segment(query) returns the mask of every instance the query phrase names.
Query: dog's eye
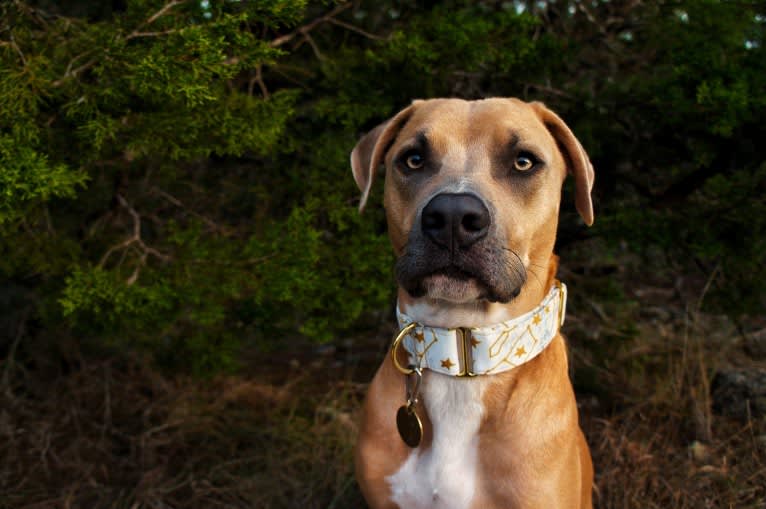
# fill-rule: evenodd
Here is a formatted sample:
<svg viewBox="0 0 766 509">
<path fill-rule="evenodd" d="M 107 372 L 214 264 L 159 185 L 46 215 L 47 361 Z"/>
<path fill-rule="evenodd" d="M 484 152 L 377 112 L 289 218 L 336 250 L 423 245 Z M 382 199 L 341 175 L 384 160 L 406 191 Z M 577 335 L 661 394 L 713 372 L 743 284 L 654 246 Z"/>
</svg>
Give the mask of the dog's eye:
<svg viewBox="0 0 766 509">
<path fill-rule="evenodd" d="M 408 168 L 413 170 L 422 168 L 424 164 L 424 158 L 418 153 L 409 153 L 405 158 L 405 163 Z"/>
<path fill-rule="evenodd" d="M 536 159 L 531 154 L 525 153 L 520 153 L 515 159 L 513 164 L 515 170 L 524 172 L 529 170 L 533 168 L 536 163 Z"/>
</svg>

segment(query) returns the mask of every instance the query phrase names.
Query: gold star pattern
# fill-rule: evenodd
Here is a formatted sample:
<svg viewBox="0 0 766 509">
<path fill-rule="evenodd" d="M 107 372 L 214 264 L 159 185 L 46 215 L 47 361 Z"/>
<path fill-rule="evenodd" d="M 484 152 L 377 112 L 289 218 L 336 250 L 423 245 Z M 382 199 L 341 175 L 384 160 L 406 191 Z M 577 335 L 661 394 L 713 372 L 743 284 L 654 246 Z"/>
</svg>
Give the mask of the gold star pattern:
<svg viewBox="0 0 766 509">
<path fill-rule="evenodd" d="M 544 309 L 545 311 L 545 313 L 550 313 L 550 306 L 548 305 L 546 305 Z"/>
<path fill-rule="evenodd" d="M 535 314 L 532 321 L 533 321 L 534 325 L 538 325 L 541 321 L 541 318 L 539 314 Z"/>
<path fill-rule="evenodd" d="M 482 342 L 473 337 L 471 337 L 470 342 L 471 346 L 475 348 L 476 347 Z"/>
<path fill-rule="evenodd" d="M 449 370 L 454 365 L 450 359 L 448 358 L 446 359 L 441 361 L 441 366 Z"/>
<path fill-rule="evenodd" d="M 420 332 L 413 334 L 413 336 L 417 342 L 422 343 L 424 340 L 424 336 L 423 332 Z"/>
<path fill-rule="evenodd" d="M 517 348 L 515 355 L 515 356 L 520 357 L 526 354 L 527 353 L 523 345 L 522 347 Z"/>
</svg>

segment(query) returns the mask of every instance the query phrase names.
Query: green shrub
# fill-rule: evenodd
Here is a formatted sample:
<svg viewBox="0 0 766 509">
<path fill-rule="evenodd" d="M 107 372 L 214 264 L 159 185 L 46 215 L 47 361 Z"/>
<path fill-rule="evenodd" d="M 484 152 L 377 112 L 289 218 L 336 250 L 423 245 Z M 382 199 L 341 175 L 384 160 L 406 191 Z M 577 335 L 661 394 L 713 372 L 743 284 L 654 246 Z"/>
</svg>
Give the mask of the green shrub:
<svg viewBox="0 0 766 509">
<path fill-rule="evenodd" d="M 348 156 L 358 136 L 417 97 L 510 95 L 544 100 L 564 116 L 592 155 L 597 169 L 597 234 L 617 243 L 627 238 L 636 250 L 659 246 L 678 257 L 695 259 L 705 271 L 720 270 L 717 302 L 736 302 L 737 313 L 763 304 L 763 292 L 753 283 L 764 278 L 763 220 L 764 152 L 764 19 L 757 4 L 695 1 L 630 4 L 567 2 L 405 2 L 205 1 L 50 2 L 27 0 L 1 4 L 0 53 L 0 270 L 11 288 L 24 287 L 37 311 L 42 335 L 72 334 L 94 342 L 150 349 L 166 364 L 202 373 L 235 367 L 241 346 L 288 347 L 297 336 L 320 342 L 352 333 L 370 313 L 389 312 L 393 299 L 392 259 L 378 194 L 362 217 L 357 214 L 358 192 L 349 173 Z M 581 230 L 566 202 L 562 236 Z"/>
</svg>

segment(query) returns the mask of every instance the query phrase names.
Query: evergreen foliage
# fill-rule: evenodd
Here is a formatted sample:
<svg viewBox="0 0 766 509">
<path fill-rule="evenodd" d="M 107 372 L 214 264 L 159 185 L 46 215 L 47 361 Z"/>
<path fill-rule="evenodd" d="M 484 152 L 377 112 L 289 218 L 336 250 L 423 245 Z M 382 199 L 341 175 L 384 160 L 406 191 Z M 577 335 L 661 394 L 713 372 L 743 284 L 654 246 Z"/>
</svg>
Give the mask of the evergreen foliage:
<svg viewBox="0 0 766 509">
<path fill-rule="evenodd" d="M 510 95 L 545 101 L 564 116 L 590 152 L 597 169 L 597 226 L 587 234 L 630 243 L 637 252 L 658 245 L 680 260 L 692 259 L 708 274 L 715 270 L 717 301 L 735 312 L 762 309 L 766 257 L 763 194 L 766 187 L 766 60 L 763 47 L 766 12 L 761 4 L 687 0 L 674 2 L 490 1 L 309 3 L 303 0 L 128 0 L 124 2 L 16 0 L 0 5 L 0 272 L 7 281 L 0 291 L 18 294 L 36 310 L 39 333 L 52 336 L 67 334 L 95 341 L 148 348 L 166 363 L 201 373 L 234 366 L 242 344 L 278 345 L 300 335 L 319 342 L 348 333 L 377 311 L 389 312 L 393 295 L 392 260 L 378 198 L 361 217 L 356 211 L 357 195 L 347 158 L 359 135 L 417 97 Z M 563 242 L 583 228 L 565 209 Z"/>
</svg>

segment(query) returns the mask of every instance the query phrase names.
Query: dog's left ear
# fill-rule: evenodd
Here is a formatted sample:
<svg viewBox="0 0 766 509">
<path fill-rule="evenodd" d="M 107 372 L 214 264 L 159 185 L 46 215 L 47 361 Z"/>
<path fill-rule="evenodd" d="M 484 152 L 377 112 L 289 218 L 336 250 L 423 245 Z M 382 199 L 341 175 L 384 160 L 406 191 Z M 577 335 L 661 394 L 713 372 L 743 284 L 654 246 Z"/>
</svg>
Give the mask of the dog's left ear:
<svg viewBox="0 0 766 509">
<path fill-rule="evenodd" d="M 363 211 L 371 189 L 378 166 L 382 163 L 386 152 L 399 130 L 409 118 L 413 109 L 418 101 L 414 101 L 413 104 L 398 113 L 392 118 L 384 122 L 362 137 L 354 148 L 351 154 L 351 164 L 354 178 L 362 194 L 360 199 L 359 208 L 360 213 Z"/>
<path fill-rule="evenodd" d="M 551 133 L 562 151 L 567 162 L 568 170 L 575 177 L 575 202 L 577 210 L 586 224 L 590 226 L 594 220 L 591 192 L 594 181 L 594 169 L 583 147 L 563 120 L 541 102 L 534 102 L 530 104 L 536 112 L 546 127 Z"/>
</svg>

